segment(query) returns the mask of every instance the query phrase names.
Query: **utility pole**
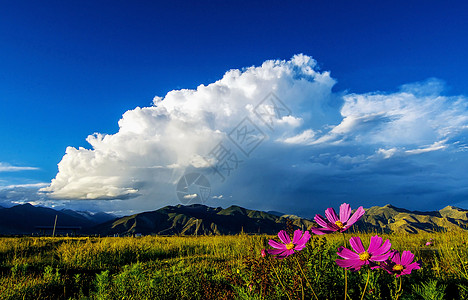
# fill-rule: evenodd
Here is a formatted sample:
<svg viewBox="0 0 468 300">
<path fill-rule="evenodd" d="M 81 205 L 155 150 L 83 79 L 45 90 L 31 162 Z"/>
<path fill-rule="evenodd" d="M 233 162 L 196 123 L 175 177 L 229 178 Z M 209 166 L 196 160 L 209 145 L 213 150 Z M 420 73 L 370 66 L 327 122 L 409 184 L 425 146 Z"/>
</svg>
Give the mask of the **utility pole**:
<svg viewBox="0 0 468 300">
<path fill-rule="evenodd" d="M 56 236 L 55 235 L 55 232 L 57 220 L 58 215 L 56 215 L 54 224 L 52 237 Z"/>
<path fill-rule="evenodd" d="M 198 219 L 196 219 L 196 225 L 195 234 L 197 238 L 198 226 Z"/>
</svg>

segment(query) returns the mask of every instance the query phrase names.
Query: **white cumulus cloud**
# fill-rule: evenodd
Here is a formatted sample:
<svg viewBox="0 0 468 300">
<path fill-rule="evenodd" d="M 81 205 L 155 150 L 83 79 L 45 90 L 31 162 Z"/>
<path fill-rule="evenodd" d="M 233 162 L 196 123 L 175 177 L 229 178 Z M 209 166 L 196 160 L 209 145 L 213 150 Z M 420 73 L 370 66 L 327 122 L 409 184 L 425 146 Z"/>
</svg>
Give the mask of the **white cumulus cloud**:
<svg viewBox="0 0 468 300">
<path fill-rule="evenodd" d="M 328 72 L 318 70 L 316 61 L 305 55 L 296 55 L 290 60 L 268 60 L 260 66 L 228 71 L 220 80 L 206 86 L 201 84 L 197 89 L 173 90 L 163 97 L 155 97 L 153 106 L 133 109 L 124 113 L 119 123 L 119 132 L 107 135 L 96 133 L 87 138 L 91 149 L 68 147 L 59 165 L 59 172 L 49 185 L 40 190 L 53 199 L 109 200 L 130 199 L 126 201 L 108 202 L 120 209 L 139 211 L 177 203 L 176 186 L 180 177 L 188 171 L 208 172 L 213 161 L 207 158 L 222 146 L 228 145 L 238 156 L 227 156 L 236 166 L 227 173 L 228 177 L 218 183 L 210 179 L 211 187 L 203 186 L 205 193 L 212 193 L 211 204 L 233 204 L 226 201 L 257 208 L 281 210 L 296 214 L 309 209 L 317 209 L 341 201 L 378 204 L 377 200 L 385 203 L 413 197 L 415 205 L 422 200 L 436 202 L 442 197 L 450 197 L 454 203 L 466 195 L 460 187 L 468 182 L 462 175 L 467 164 L 464 154 L 466 150 L 468 121 L 467 99 L 463 96 L 443 96 L 443 82 L 435 79 L 402 86 L 398 91 L 391 93 L 370 92 L 363 94 L 332 93 L 335 81 Z M 249 150 L 241 153 L 233 143 L 233 136 L 241 132 L 239 124 L 252 124 L 258 131 L 249 143 Z"/>
<path fill-rule="evenodd" d="M 155 97 L 153 106 L 133 109 L 125 113 L 119 123 L 119 133 L 108 135 L 96 133 L 86 138 L 92 149 L 68 147 L 64 156 L 59 164 L 59 172 L 50 185 L 41 191 L 56 199 L 123 199 L 147 195 L 155 192 L 163 197 L 173 197 L 173 185 L 188 167 L 198 167 L 204 163 L 200 158 L 207 155 L 220 141 L 228 135 L 243 118 L 249 117 L 263 124 L 255 113 L 256 108 L 267 95 L 273 93 L 292 110 L 308 112 L 300 115 L 289 115 L 274 120 L 273 126 L 277 126 L 282 132 L 268 132 L 270 136 L 281 135 L 298 127 L 304 120 L 319 124 L 326 123 L 333 117 L 326 113 L 328 99 L 331 95 L 331 89 L 335 82 L 328 72 L 316 72 L 316 62 L 310 57 L 303 55 L 296 55 L 290 61 L 276 60 L 266 61 L 259 67 L 250 67 L 243 70 L 230 70 L 218 81 L 207 86 L 201 85 L 195 90 L 173 90 L 164 97 Z M 320 116 L 309 113 L 318 110 L 322 112 Z"/>
</svg>

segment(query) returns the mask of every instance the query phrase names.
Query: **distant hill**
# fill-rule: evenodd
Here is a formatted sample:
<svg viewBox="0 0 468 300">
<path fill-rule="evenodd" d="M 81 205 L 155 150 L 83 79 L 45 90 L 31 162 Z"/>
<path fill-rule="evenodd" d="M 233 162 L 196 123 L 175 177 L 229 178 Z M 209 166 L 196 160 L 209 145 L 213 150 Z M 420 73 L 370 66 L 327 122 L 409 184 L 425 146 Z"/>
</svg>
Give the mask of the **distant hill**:
<svg viewBox="0 0 468 300">
<path fill-rule="evenodd" d="M 198 204 L 186 206 L 182 205 L 164 207 L 155 211 L 145 212 L 119 218 L 105 213 L 92 213 L 65 209 L 58 211 L 50 208 L 38 207 L 28 204 L 6 208 L 0 208 L 0 234 L 6 235 L 39 233 L 37 226 L 53 226 L 56 214 L 58 218 L 57 226 L 76 226 L 81 227 L 77 234 L 122 235 L 142 234 L 175 235 L 192 235 L 196 233 L 200 235 L 222 235 L 237 234 L 241 232 L 256 234 L 275 234 L 279 231 L 288 227 L 305 230 L 317 225 L 311 220 L 278 212 L 266 212 L 246 209 L 239 206 L 231 206 L 224 209 L 220 207 L 214 208 Z M 412 233 L 457 230 L 468 231 L 468 210 L 448 206 L 438 211 L 421 212 L 408 210 L 390 205 L 386 205 L 382 207 L 375 206 L 367 209 L 363 217 L 349 231 Z"/>
<path fill-rule="evenodd" d="M 93 224 L 89 226 L 92 226 L 112 220 L 116 218 L 116 216 L 102 212 L 92 213 L 93 212 L 83 211 L 76 211 L 68 209 L 63 209 L 60 211 L 68 215 L 78 218 L 84 218 L 88 220 Z"/>
<path fill-rule="evenodd" d="M 281 212 L 275 211 L 267 211 L 267 213 L 273 215 L 278 216 L 282 216 L 287 214 Z"/>
<path fill-rule="evenodd" d="M 11 234 L 28 234 L 37 233 L 40 231 L 35 227 L 40 226 L 54 226 L 55 217 L 57 216 L 57 226 L 71 226 L 80 227 L 83 229 L 87 229 L 100 223 L 102 219 L 108 220 L 115 217 L 111 215 L 105 214 L 107 216 L 103 216 L 104 213 L 99 213 L 95 219 L 91 214 L 87 217 L 77 212 L 70 210 L 66 210 L 58 211 L 50 208 L 40 207 L 36 207 L 30 204 L 12 206 L 14 207 L 0 209 L 0 234 L 10 235 Z"/>
<path fill-rule="evenodd" d="M 360 221 L 356 222 L 355 230 L 370 231 L 404 233 L 413 233 L 458 230 L 468 230 L 468 210 L 465 210 L 451 206 L 448 206 L 438 211 L 431 211 L 427 212 L 413 211 L 395 207 L 391 205 L 387 205 L 383 207 L 374 206 L 368 209 Z"/>
<path fill-rule="evenodd" d="M 302 228 L 305 230 L 313 225 L 312 221 L 298 217 L 292 218 L 270 214 L 262 211 L 251 210 L 236 206 L 232 206 L 225 209 L 220 207 L 214 208 L 198 204 L 186 206 L 181 205 L 173 206 L 167 206 L 155 211 L 141 213 L 107 222 L 92 228 L 92 232 L 108 235 L 118 234 L 123 235 L 140 233 L 145 234 L 174 235 L 174 234 L 193 235 L 196 233 L 200 235 L 216 235 L 237 234 L 241 232 L 248 233 L 258 233 L 275 234 L 280 230 L 286 228 L 288 222 L 295 228 Z"/>
<path fill-rule="evenodd" d="M 246 209 L 238 206 L 232 206 L 225 209 L 208 207 L 203 205 L 194 204 L 189 206 L 178 205 L 165 207 L 155 211 L 136 214 L 113 220 L 99 225 L 91 229 L 93 232 L 108 235 L 150 234 L 169 235 L 179 234 L 188 235 L 198 234 L 202 235 L 227 234 L 236 234 L 242 231 L 246 233 L 258 233 L 275 234 L 280 230 L 286 228 L 288 221 L 295 228 L 309 229 L 313 226 L 318 226 L 313 221 L 293 215 L 287 215 L 276 212 L 266 212 Z M 352 229 L 356 231 L 394 232 L 398 233 L 402 232 L 409 233 L 455 230 L 468 230 L 468 211 L 458 208 L 449 206 L 439 211 L 421 212 L 408 210 L 390 205 L 382 207 L 375 206 L 367 209 L 363 217 Z"/>
</svg>

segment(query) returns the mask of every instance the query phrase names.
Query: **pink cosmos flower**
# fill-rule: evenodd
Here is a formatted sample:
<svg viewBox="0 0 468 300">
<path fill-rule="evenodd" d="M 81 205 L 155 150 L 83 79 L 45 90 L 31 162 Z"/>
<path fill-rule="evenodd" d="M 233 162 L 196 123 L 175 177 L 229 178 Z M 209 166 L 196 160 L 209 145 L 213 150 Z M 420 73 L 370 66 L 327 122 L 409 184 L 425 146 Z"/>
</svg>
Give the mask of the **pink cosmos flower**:
<svg viewBox="0 0 468 300">
<path fill-rule="evenodd" d="M 297 251 L 303 250 L 306 244 L 311 237 L 308 231 L 303 232 L 299 229 L 294 232 L 294 234 L 292 242 L 286 231 L 282 230 L 277 234 L 282 243 L 280 243 L 274 240 L 269 240 L 269 245 L 276 249 L 268 249 L 267 252 L 272 255 L 277 255 L 276 258 L 281 259 L 293 254 Z"/>
<path fill-rule="evenodd" d="M 413 262 L 414 258 L 414 254 L 409 251 L 403 251 L 400 257 L 400 252 L 394 251 L 387 261 L 386 261 L 380 266 L 384 269 L 390 274 L 395 274 L 397 278 L 402 275 L 410 275 L 411 271 L 416 269 L 420 269 L 420 262 Z"/>
<path fill-rule="evenodd" d="M 430 241 L 426 242 L 425 246 L 426 245 L 427 246 L 431 246 L 432 244 Z"/>
<path fill-rule="evenodd" d="M 382 238 L 377 236 L 371 237 L 369 246 L 367 250 L 365 250 L 359 237 L 352 237 L 349 241 L 351 246 L 355 252 L 352 251 L 344 247 L 339 247 L 337 254 L 344 259 L 337 259 L 336 262 L 339 266 L 345 268 L 349 268 L 354 271 L 358 271 L 362 266 L 366 265 L 370 265 L 371 269 L 377 268 L 379 267 L 376 262 L 381 262 L 387 260 L 392 253 L 393 252 L 389 252 L 391 245 L 390 241 L 387 239 L 382 245 Z"/>
<path fill-rule="evenodd" d="M 311 228 L 312 233 L 320 235 L 331 233 L 336 231 L 343 232 L 347 230 L 351 226 L 355 223 L 364 215 L 365 211 L 362 206 L 357 209 L 355 213 L 351 216 L 352 211 L 350 205 L 346 203 L 342 203 L 340 207 L 340 214 L 339 218 L 333 208 L 328 208 L 325 213 L 327 220 L 318 214 L 314 217 L 315 222 L 324 228 Z"/>
</svg>

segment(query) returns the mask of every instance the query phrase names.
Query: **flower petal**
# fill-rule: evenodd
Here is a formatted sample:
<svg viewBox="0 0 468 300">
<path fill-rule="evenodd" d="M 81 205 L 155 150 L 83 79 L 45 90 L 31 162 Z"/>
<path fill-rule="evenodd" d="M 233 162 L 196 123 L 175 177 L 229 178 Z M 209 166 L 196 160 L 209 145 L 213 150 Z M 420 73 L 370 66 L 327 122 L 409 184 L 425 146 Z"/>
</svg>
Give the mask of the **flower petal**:
<svg viewBox="0 0 468 300">
<path fill-rule="evenodd" d="M 336 262 L 338 266 L 345 268 L 350 268 L 357 271 L 358 270 L 362 267 L 365 263 L 359 259 L 343 259 L 345 260 L 340 259 L 336 259 L 335 263 Z"/>
<path fill-rule="evenodd" d="M 350 205 L 346 203 L 342 203 L 340 207 L 340 211 L 339 216 L 340 220 L 343 224 L 347 222 L 351 214 L 351 210 L 352 212 Z"/>
<path fill-rule="evenodd" d="M 302 250 L 304 247 L 305 249 L 306 243 L 298 243 L 300 244 L 296 244 L 294 247 L 294 250 Z"/>
<path fill-rule="evenodd" d="M 298 243 L 300 244 L 296 244 L 294 247 L 295 251 L 296 250 L 299 248 L 302 250 L 304 247 L 305 249 L 306 243 Z"/>
<path fill-rule="evenodd" d="M 292 250 L 287 250 L 285 251 L 277 257 L 277 258 L 281 259 L 291 255 L 294 254 L 294 250 L 290 249 Z"/>
<path fill-rule="evenodd" d="M 347 222 L 346 227 L 347 228 L 348 228 L 355 223 L 364 215 L 365 211 L 361 205 L 356 211 Z"/>
<path fill-rule="evenodd" d="M 348 259 L 359 259 L 359 254 L 356 253 L 344 247 L 339 247 L 338 250 L 337 255 L 338 255 L 343 258 Z"/>
<path fill-rule="evenodd" d="M 394 256 L 390 259 L 396 264 L 401 264 L 401 258 L 400 253 L 396 251 L 393 255 Z"/>
<path fill-rule="evenodd" d="M 355 252 L 360 253 L 365 252 L 365 250 L 362 244 L 362 242 L 360 238 L 358 237 L 352 237 L 349 241 L 351 246 Z"/>
<path fill-rule="evenodd" d="M 327 211 L 326 209 L 325 214 L 327 218 L 330 222 L 330 223 L 335 224 L 335 222 L 339 220 L 337 215 L 333 208 L 327 208 Z"/>
<path fill-rule="evenodd" d="M 419 262 L 415 262 L 411 264 L 410 263 L 407 267 L 406 265 L 406 269 L 412 270 L 415 269 L 420 269 L 421 267 L 420 268 L 420 264 Z"/>
<path fill-rule="evenodd" d="M 402 255 L 401 256 L 401 264 L 405 266 L 411 264 L 411 263 L 414 259 L 414 254 L 409 251 L 403 251 Z"/>
<path fill-rule="evenodd" d="M 310 231 L 314 234 L 318 235 L 322 235 L 334 232 L 337 230 L 322 228 L 311 228 Z"/>
<path fill-rule="evenodd" d="M 338 225 L 334 224 L 332 224 L 330 223 L 328 227 L 331 229 L 333 229 L 335 231 L 339 231 L 341 229 Z"/>
<path fill-rule="evenodd" d="M 389 256 L 390 258 L 391 253 L 390 252 L 382 255 L 374 256 L 372 256 L 371 255 L 370 260 L 375 261 L 379 261 L 379 262 L 388 260 Z"/>
<path fill-rule="evenodd" d="M 269 240 L 268 244 L 272 247 L 278 249 L 286 249 L 286 245 L 280 243 L 274 240 Z"/>
<path fill-rule="evenodd" d="M 284 244 L 288 244 L 291 243 L 290 237 L 289 236 L 285 230 L 281 230 L 278 234 L 278 236 L 280 239 Z"/>
<path fill-rule="evenodd" d="M 294 247 L 294 251 L 299 251 L 303 250 L 306 246 L 305 242 L 304 244 L 299 244 Z"/>
<path fill-rule="evenodd" d="M 314 218 L 315 222 L 319 225 L 325 228 L 328 228 L 329 221 L 328 223 L 324 218 L 324 217 L 319 214 L 315 214 L 317 215 Z"/>
<path fill-rule="evenodd" d="M 391 244 L 389 240 L 387 239 L 380 248 L 376 249 L 377 250 L 371 251 L 369 248 L 369 253 L 373 255 L 378 256 L 383 254 L 389 251 L 391 247 Z"/>
<path fill-rule="evenodd" d="M 296 244 L 299 245 L 304 244 L 304 245 L 308 242 L 311 237 L 310 233 L 308 232 L 310 231 L 305 231 L 301 238 L 298 240 Z"/>
<path fill-rule="evenodd" d="M 298 244 L 298 241 L 301 239 L 302 235 L 303 232 L 299 229 L 298 229 L 294 231 L 292 243 L 293 242 L 294 244 Z"/>
<path fill-rule="evenodd" d="M 281 254 L 287 250 L 288 249 L 267 249 L 267 252 L 271 255 L 277 255 Z"/>
<path fill-rule="evenodd" d="M 372 236 L 370 240 L 370 243 L 368 248 L 368 252 L 369 254 L 373 254 L 382 244 L 382 238 L 376 235 L 377 236 Z"/>
</svg>

